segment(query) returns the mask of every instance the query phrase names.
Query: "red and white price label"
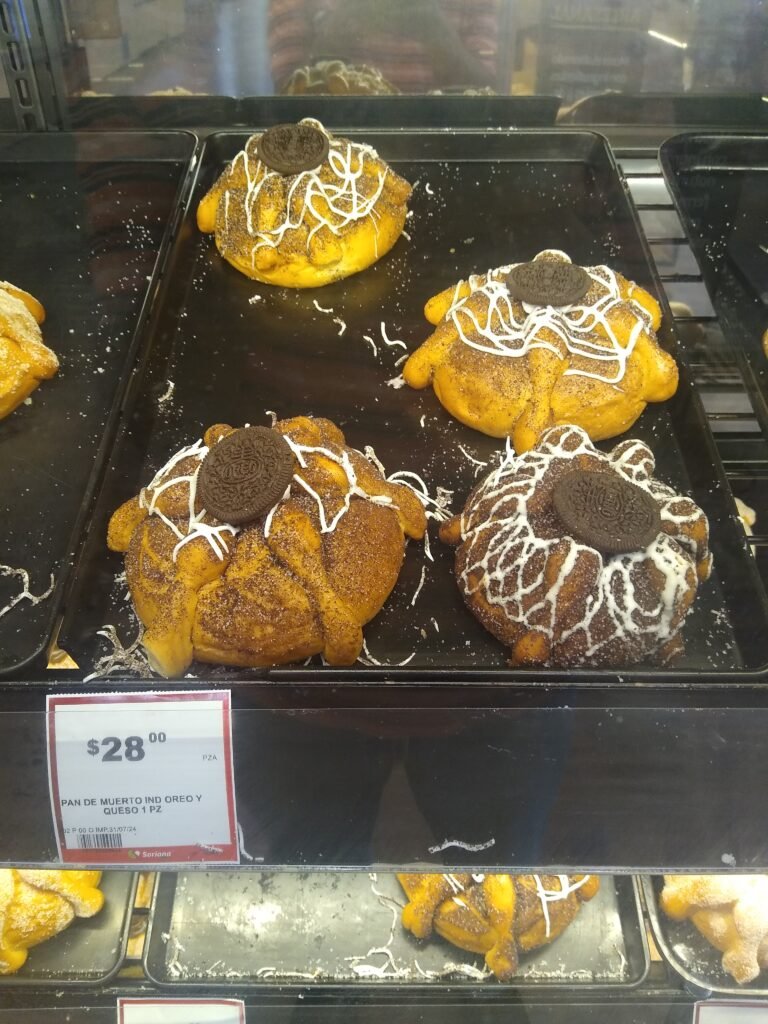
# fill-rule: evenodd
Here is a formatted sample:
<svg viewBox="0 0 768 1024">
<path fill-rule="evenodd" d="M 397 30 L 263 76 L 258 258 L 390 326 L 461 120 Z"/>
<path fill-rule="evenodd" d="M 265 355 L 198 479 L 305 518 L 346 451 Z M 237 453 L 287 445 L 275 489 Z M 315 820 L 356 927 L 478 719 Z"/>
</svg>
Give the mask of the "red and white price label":
<svg viewBox="0 0 768 1024">
<path fill-rule="evenodd" d="M 245 1010 L 243 1001 L 234 999 L 142 999 L 120 998 L 117 1003 L 118 1024 L 245 1024 Z"/>
<path fill-rule="evenodd" d="M 768 1020 L 768 1001 L 740 1000 L 709 1000 L 695 1003 L 693 1020 L 694 1024 L 766 1024 Z"/>
<path fill-rule="evenodd" d="M 232 760 L 231 708 L 229 691 L 178 691 L 133 694 L 51 695 L 47 701 L 48 764 L 51 804 L 61 862 L 65 863 L 113 864 L 215 862 L 236 863 L 239 859 Z"/>
</svg>

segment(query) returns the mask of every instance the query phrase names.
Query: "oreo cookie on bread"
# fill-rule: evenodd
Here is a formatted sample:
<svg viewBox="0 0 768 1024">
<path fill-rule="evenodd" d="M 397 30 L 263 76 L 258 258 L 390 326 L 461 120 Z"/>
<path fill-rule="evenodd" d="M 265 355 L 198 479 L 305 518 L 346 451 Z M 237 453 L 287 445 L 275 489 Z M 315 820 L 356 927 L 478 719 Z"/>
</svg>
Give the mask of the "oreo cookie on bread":
<svg viewBox="0 0 768 1024">
<path fill-rule="evenodd" d="M 286 492 L 293 476 L 295 459 L 292 450 L 281 434 L 269 428 L 257 426 L 251 426 L 233 432 L 217 442 L 209 451 L 202 463 L 198 476 L 198 501 L 206 511 L 221 521 L 237 526 L 254 520 L 268 512 Z"/>
</svg>

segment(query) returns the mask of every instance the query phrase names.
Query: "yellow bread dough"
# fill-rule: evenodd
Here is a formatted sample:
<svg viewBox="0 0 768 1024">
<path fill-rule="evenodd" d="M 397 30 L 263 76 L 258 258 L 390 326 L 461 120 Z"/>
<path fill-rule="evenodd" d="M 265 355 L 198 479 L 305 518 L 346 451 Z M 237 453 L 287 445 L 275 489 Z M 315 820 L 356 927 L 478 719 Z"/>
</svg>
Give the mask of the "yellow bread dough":
<svg viewBox="0 0 768 1024">
<path fill-rule="evenodd" d="M 45 311 L 42 305 L 30 294 L 6 282 L 0 282 L 0 419 L 6 417 L 31 394 L 42 380 L 51 378 L 58 371 L 59 363 L 55 353 L 43 343 L 39 325 L 45 321 Z"/>
<path fill-rule="evenodd" d="M 412 186 L 396 174 L 370 146 L 331 136 L 319 122 L 308 118 L 299 123 L 309 124 L 328 135 L 329 154 L 317 169 L 286 176 L 267 167 L 257 155 L 258 134 L 251 137 L 198 205 L 197 225 L 203 233 L 214 233 L 218 252 L 241 273 L 260 282 L 292 288 L 313 288 L 339 280 L 368 268 L 393 247 L 403 230 Z"/>
<path fill-rule="evenodd" d="M 675 920 L 690 919 L 699 932 L 718 950 L 723 953 L 722 966 L 740 985 L 754 980 L 768 964 L 768 875 L 725 875 L 664 875 L 665 884 L 660 899 L 663 910 Z"/>
<path fill-rule="evenodd" d="M 289 440 L 298 460 L 289 490 L 268 514 L 238 529 L 202 513 L 197 500 L 197 474 L 209 447 L 233 431 L 228 425 L 210 427 L 203 440 L 176 454 L 141 494 L 122 505 L 111 517 L 107 538 L 110 549 L 125 553 L 126 578 L 137 613 L 146 628 L 143 643 L 154 668 L 167 677 L 182 673 L 194 658 L 205 662 L 250 667 L 288 663 L 321 653 L 331 665 L 350 665 L 360 656 L 363 640 L 362 627 L 378 613 L 396 583 L 403 560 L 406 537 L 422 538 L 426 528 L 425 508 L 412 489 L 400 483 L 390 483 L 364 455 L 346 446 L 342 432 L 328 420 L 300 417 L 275 423 L 273 429 Z"/>
<path fill-rule="evenodd" d="M 559 308 L 529 305 L 511 297 L 503 281 L 514 264 L 463 281 L 428 300 L 424 315 L 437 329 L 406 361 L 402 375 L 410 386 L 420 390 L 431 384 L 442 405 L 461 422 L 493 437 L 510 437 L 517 453 L 529 450 L 546 428 L 567 423 L 583 427 L 592 440 L 607 439 L 628 430 L 648 403 L 667 400 L 677 389 L 678 373 L 674 359 L 660 348 L 655 333 L 661 322 L 659 305 L 650 294 L 605 266 L 584 268 L 592 278 L 588 292 L 577 304 Z M 544 250 L 533 261 L 571 262 L 567 255 L 556 250 Z"/>
<path fill-rule="evenodd" d="M 101 871 L 0 869 L 0 975 L 13 974 L 26 963 L 28 949 L 51 938 L 67 927 L 77 917 L 89 918 L 103 907 L 104 897 L 98 886 L 101 879 Z"/>
<path fill-rule="evenodd" d="M 509 980 L 517 972 L 519 952 L 529 951 L 554 941 L 574 919 L 582 903 L 591 899 L 599 890 L 599 878 L 587 875 L 454 874 L 397 874 L 408 899 L 402 913 L 402 925 L 418 939 L 427 939 L 435 932 L 459 948 L 485 956 L 487 966 L 499 980 Z"/>
</svg>

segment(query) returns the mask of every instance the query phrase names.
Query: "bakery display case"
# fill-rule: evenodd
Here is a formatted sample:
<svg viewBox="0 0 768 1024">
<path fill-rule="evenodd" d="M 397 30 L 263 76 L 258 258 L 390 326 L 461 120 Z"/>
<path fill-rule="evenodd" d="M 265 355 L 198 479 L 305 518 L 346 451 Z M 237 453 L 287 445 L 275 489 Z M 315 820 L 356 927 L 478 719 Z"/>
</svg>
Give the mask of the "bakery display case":
<svg viewBox="0 0 768 1024">
<path fill-rule="evenodd" d="M 768 548 L 764 528 L 768 472 L 766 147 L 768 14 L 758 2 L 655 4 L 424 0 L 378 5 L 362 0 L 97 0 L 10 0 L 0 5 L 0 221 L 7 241 L 0 263 L 0 493 L 0 802 L 8 824 L 0 849 L 0 1022 L 134 1021 L 119 1000 L 154 1002 L 145 1024 L 179 1004 L 207 1021 L 386 1020 L 709 1023 L 704 1008 L 768 1014 L 768 855 L 763 744 L 768 721 Z M 232 856 L 204 834 L 182 857 L 139 838 L 138 819 L 195 799 L 202 737 L 191 710 L 219 694 Z M 68 742 L 100 807 L 100 827 L 66 827 Z M 142 725 L 121 730 L 115 714 L 139 697 L 155 700 Z M 146 788 L 106 789 L 103 781 L 116 761 Z M 79 702 L 80 732 L 67 733 L 60 709 Z"/>
</svg>

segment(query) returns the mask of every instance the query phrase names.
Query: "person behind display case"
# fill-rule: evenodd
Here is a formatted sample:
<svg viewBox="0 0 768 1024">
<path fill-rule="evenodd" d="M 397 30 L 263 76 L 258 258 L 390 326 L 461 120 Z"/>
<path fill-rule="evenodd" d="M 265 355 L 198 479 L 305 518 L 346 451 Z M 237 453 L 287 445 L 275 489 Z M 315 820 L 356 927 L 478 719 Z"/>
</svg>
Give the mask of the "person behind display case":
<svg viewBox="0 0 768 1024">
<path fill-rule="evenodd" d="M 340 58 L 354 65 L 370 65 L 395 90 L 410 93 L 425 93 L 433 89 L 454 86 L 485 88 L 496 84 L 501 0 L 366 0 L 269 0 L 269 41 L 273 79 L 277 91 L 285 91 L 292 74 L 304 65 Z"/>
</svg>

